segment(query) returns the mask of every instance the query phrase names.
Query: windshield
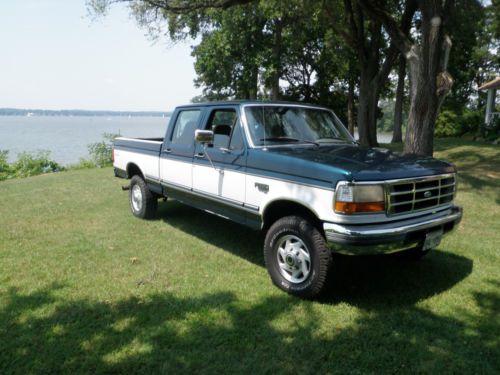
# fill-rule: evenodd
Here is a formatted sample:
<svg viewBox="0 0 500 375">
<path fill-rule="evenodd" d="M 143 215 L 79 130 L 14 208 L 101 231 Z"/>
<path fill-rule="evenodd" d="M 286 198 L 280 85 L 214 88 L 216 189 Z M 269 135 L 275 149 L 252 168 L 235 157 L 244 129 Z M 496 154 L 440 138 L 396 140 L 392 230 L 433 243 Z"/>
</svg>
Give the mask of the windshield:
<svg viewBox="0 0 500 375">
<path fill-rule="evenodd" d="M 316 144 L 346 142 L 352 143 L 354 140 L 337 117 L 332 112 L 322 109 L 294 106 L 249 106 L 245 107 L 245 113 L 251 138 L 255 146 L 262 146 L 289 143 L 312 143 Z"/>
</svg>

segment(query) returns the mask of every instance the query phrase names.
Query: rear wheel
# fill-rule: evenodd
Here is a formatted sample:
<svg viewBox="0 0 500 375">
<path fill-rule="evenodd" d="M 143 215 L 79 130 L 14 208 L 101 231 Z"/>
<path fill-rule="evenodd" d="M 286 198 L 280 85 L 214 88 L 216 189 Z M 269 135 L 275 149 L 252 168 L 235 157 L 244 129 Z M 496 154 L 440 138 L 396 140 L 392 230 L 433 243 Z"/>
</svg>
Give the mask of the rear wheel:
<svg viewBox="0 0 500 375">
<path fill-rule="evenodd" d="M 157 208 L 157 197 L 150 191 L 145 182 L 140 176 L 136 175 L 131 178 L 129 193 L 129 201 L 131 210 L 134 216 L 145 219 L 153 218 L 156 212 Z"/>
<path fill-rule="evenodd" d="M 315 226 L 305 219 L 297 216 L 289 216 L 280 219 L 273 224 L 267 233 L 264 246 L 264 255 L 267 269 L 274 284 L 284 291 L 300 297 L 311 298 L 317 295 L 323 288 L 327 278 L 327 274 L 332 262 L 332 255 L 323 236 Z"/>
</svg>

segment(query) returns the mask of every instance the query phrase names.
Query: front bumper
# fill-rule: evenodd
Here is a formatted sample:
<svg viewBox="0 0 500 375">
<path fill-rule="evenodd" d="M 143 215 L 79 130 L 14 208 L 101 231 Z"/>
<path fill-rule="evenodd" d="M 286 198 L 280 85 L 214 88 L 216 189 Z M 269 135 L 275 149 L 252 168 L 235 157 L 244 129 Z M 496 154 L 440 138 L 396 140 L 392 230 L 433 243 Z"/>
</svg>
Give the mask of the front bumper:
<svg viewBox="0 0 500 375">
<path fill-rule="evenodd" d="M 446 234 L 452 231 L 461 220 L 462 216 L 462 207 L 454 206 L 446 210 L 414 218 L 393 222 L 376 224 L 348 225 L 325 222 L 323 228 L 330 248 L 336 252 L 353 255 L 389 253 L 407 249 L 423 244 L 426 234 L 435 231 L 441 231 Z"/>
</svg>

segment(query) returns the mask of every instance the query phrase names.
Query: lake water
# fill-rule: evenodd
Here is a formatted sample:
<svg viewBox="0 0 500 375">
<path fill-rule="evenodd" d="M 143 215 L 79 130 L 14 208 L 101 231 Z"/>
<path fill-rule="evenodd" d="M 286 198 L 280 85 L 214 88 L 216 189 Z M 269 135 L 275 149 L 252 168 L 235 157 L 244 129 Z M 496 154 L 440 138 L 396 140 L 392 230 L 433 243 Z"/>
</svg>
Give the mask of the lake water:
<svg viewBox="0 0 500 375">
<path fill-rule="evenodd" d="M 163 137 L 169 120 L 167 117 L 125 117 L 77 116 L 73 117 L 37 116 L 30 117 L 22 116 L 0 116 L 0 150 L 9 150 L 9 162 L 15 161 L 17 154 L 24 151 L 33 152 L 41 150 L 48 150 L 52 160 L 64 165 L 76 163 L 81 159 L 89 157 L 87 146 L 92 143 L 98 142 L 103 139 L 103 133 L 119 133 L 124 136 L 133 137 Z"/>
<path fill-rule="evenodd" d="M 81 116 L 69 117 L 35 116 L 31 117 L 19 116 L 0 116 L 0 150 L 9 150 L 9 162 L 15 161 L 17 154 L 24 151 L 33 152 L 44 150 L 50 151 L 50 158 L 63 165 L 73 164 L 78 162 L 81 158 L 89 158 L 87 145 L 103 140 L 103 133 L 119 133 L 123 136 L 132 137 L 163 137 L 169 120 L 169 117 L 109 117 L 93 116 L 89 117 Z M 389 143 L 391 139 L 391 134 L 385 133 L 378 133 L 378 140 L 382 143 Z"/>
</svg>

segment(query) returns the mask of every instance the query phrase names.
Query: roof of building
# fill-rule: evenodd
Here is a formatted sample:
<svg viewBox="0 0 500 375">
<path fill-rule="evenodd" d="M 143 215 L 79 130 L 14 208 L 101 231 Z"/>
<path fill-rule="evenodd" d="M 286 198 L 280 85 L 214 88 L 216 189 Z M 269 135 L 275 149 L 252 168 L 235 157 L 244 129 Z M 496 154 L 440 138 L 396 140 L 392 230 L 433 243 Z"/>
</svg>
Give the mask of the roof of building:
<svg viewBox="0 0 500 375">
<path fill-rule="evenodd" d="M 500 77 L 497 77 L 492 80 L 488 82 L 487 82 L 478 88 L 478 90 L 485 90 L 499 88 L 500 86 Z"/>
</svg>

